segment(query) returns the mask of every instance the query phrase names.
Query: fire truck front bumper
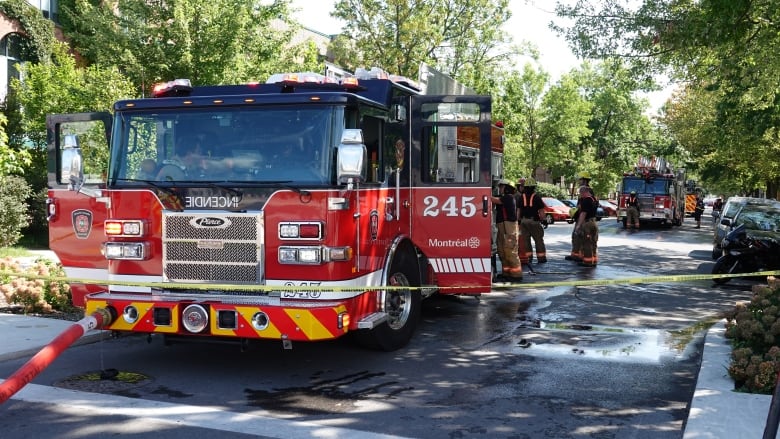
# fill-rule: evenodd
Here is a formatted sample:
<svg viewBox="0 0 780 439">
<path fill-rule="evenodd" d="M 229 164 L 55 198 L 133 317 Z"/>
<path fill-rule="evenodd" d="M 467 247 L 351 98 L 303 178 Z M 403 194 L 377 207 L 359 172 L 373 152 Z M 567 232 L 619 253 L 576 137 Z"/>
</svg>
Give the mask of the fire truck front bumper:
<svg viewBox="0 0 780 439">
<path fill-rule="evenodd" d="M 348 332 L 350 319 L 346 302 L 317 302 L 285 301 L 272 297 L 249 300 L 174 300 L 165 296 L 137 294 L 124 294 L 101 292 L 85 296 L 87 316 L 99 308 L 111 309 L 118 316 L 112 324 L 104 329 L 123 332 L 156 333 L 170 335 L 228 337 L 248 339 L 269 339 L 299 341 L 312 341 L 334 339 L 342 336 Z"/>
</svg>

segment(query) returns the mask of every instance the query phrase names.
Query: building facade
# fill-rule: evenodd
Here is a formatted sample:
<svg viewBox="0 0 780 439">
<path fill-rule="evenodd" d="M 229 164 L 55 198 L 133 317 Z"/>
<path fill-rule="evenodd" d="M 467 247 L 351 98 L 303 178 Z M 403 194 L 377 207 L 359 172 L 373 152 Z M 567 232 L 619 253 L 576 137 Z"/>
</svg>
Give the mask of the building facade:
<svg viewBox="0 0 780 439">
<path fill-rule="evenodd" d="M 0 100 L 4 99 L 6 95 L 12 78 L 20 78 L 20 74 L 19 65 L 25 61 L 21 56 L 20 43 L 24 37 L 24 32 L 19 22 L 13 18 L 7 16 L 0 12 Z M 26 0 L 29 4 L 41 11 L 44 18 L 57 22 L 58 14 L 58 4 L 57 0 Z"/>
</svg>

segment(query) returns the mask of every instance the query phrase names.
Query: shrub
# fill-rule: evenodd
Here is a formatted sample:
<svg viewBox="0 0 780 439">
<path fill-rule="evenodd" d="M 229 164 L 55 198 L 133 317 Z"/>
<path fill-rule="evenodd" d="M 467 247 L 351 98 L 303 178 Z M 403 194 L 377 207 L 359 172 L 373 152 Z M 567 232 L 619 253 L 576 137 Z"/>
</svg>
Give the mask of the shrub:
<svg viewBox="0 0 780 439">
<path fill-rule="evenodd" d="M 738 304 L 727 317 L 726 328 L 726 337 L 731 339 L 733 348 L 728 372 L 734 381 L 736 390 L 754 393 L 771 394 L 774 390 L 780 368 L 780 283 L 770 277 L 770 285 L 753 287 L 754 294 L 750 302 Z"/>
<path fill-rule="evenodd" d="M 21 230 L 28 225 L 29 221 L 28 209 L 26 201 L 31 192 L 31 188 L 23 178 L 16 176 L 5 176 L 0 178 L 0 246 L 4 247 L 16 244 L 21 237 Z"/>
<path fill-rule="evenodd" d="M 7 257 L 0 260 L 0 272 L 7 273 L 18 273 L 19 277 L 12 274 L 3 274 L 0 278 L 0 291 L 8 303 L 21 305 L 26 313 L 47 313 L 55 311 L 67 311 L 73 309 L 69 285 L 61 281 L 42 279 L 46 277 L 66 277 L 61 265 L 44 258 L 39 258 L 31 265 L 26 267 L 13 258 Z M 25 277 L 27 275 L 35 277 Z"/>
</svg>

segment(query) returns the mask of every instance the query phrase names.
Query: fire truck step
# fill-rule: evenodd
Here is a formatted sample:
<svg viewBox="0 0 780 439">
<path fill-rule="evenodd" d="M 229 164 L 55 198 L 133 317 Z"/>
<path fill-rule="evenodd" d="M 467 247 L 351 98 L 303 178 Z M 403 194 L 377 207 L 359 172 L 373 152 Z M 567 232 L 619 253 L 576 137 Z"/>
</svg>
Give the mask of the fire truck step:
<svg viewBox="0 0 780 439">
<path fill-rule="evenodd" d="M 372 329 L 374 328 L 388 319 L 388 314 L 383 312 L 377 312 L 366 316 L 358 322 L 358 329 Z"/>
</svg>

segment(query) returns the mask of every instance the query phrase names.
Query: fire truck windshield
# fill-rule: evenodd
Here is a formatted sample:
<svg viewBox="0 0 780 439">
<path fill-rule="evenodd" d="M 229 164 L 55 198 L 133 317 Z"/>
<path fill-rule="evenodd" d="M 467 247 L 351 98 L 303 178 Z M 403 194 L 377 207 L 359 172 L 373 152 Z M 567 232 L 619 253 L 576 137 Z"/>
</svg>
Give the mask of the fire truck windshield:
<svg viewBox="0 0 780 439">
<path fill-rule="evenodd" d="M 646 179 L 642 178 L 624 178 L 623 187 L 623 193 L 629 193 L 634 190 L 639 194 L 669 195 L 669 188 L 670 180 L 663 178 Z"/>
<path fill-rule="evenodd" d="M 284 182 L 291 185 L 324 184 L 331 180 L 331 151 L 337 143 L 336 127 L 343 127 L 343 108 L 331 106 L 312 106 L 307 108 L 273 107 L 245 108 L 185 108 L 173 110 L 140 110 L 117 113 L 111 151 L 108 180 L 110 186 L 152 184 L 156 185 L 203 184 L 219 182 L 242 182 L 242 186 L 258 183 Z"/>
</svg>

